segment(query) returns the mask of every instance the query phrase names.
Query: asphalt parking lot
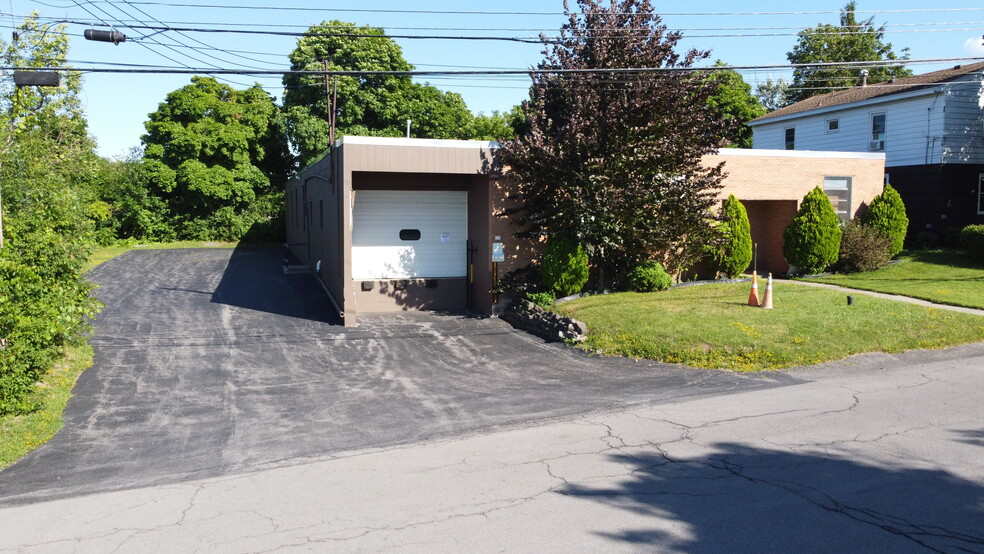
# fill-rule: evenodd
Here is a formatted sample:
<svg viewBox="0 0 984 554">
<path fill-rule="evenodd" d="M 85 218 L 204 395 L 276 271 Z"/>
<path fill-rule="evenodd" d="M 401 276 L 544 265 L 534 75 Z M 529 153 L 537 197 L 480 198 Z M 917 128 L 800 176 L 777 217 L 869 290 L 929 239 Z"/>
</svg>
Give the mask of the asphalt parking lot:
<svg viewBox="0 0 984 554">
<path fill-rule="evenodd" d="M 0 474 L 0 506 L 235 474 L 322 459 L 341 453 L 469 434 L 653 402 L 665 403 L 800 383 L 788 373 L 743 375 L 612 358 L 591 357 L 560 344 L 546 344 L 495 319 L 472 314 L 409 312 L 361 317 L 359 327 L 346 329 L 331 318 L 331 306 L 308 274 L 283 275 L 278 249 L 133 250 L 96 268 L 88 276 L 99 285 L 97 295 L 106 306 L 96 323 L 94 366 L 82 375 L 66 413 L 66 426 L 50 442 Z"/>
</svg>

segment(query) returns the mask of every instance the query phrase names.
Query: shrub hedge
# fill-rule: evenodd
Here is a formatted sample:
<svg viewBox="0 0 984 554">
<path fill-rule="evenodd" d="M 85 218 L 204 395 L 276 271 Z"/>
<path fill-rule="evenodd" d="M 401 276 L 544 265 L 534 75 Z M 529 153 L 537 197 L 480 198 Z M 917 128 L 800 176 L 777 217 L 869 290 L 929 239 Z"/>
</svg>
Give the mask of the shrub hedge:
<svg viewBox="0 0 984 554">
<path fill-rule="evenodd" d="M 894 257 L 902 251 L 909 223 L 904 204 L 898 192 L 890 185 L 886 184 L 882 193 L 874 198 L 863 218 L 863 223 L 882 232 L 891 239 L 890 257 Z"/>
<path fill-rule="evenodd" d="M 796 266 L 801 273 L 813 274 L 823 272 L 830 265 L 837 261 L 840 249 L 841 234 L 840 221 L 829 199 L 820 187 L 816 187 L 806 195 L 796 215 L 784 233 L 784 254 L 788 262 Z"/>
<path fill-rule="evenodd" d="M 966 250 L 969 255 L 979 260 L 984 260 L 984 225 L 970 225 L 963 228 L 960 234 L 960 243 L 962 248 Z"/>
<path fill-rule="evenodd" d="M 633 268 L 627 275 L 628 282 L 630 289 L 636 292 L 653 292 L 667 289 L 671 286 L 673 281 L 671 276 L 667 273 L 664 267 L 661 263 L 653 261 L 646 261 Z"/>
<path fill-rule="evenodd" d="M 891 259 L 891 252 L 893 245 L 892 239 L 879 230 L 867 225 L 854 222 L 851 222 L 844 227 L 841 240 L 839 259 L 837 265 L 838 270 L 846 273 L 870 271 L 885 266 Z"/>
<path fill-rule="evenodd" d="M 753 248 L 749 221 L 745 207 L 734 195 L 729 195 L 722 207 L 722 212 L 725 222 L 722 228 L 725 234 L 725 244 L 720 253 L 718 259 L 719 270 L 729 277 L 735 277 L 745 272 L 752 260 Z"/>
<path fill-rule="evenodd" d="M 589 273 L 587 253 L 582 246 L 569 239 L 560 237 L 551 237 L 547 244 L 540 268 L 541 279 L 546 290 L 553 292 L 559 297 L 563 297 L 580 292 L 587 282 Z"/>
</svg>

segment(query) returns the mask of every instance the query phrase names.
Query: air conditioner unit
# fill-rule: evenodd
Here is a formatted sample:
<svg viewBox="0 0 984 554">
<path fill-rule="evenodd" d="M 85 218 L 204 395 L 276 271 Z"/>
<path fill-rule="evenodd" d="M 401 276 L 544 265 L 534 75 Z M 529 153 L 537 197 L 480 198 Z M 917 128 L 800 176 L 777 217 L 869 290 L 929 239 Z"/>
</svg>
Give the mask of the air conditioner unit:
<svg viewBox="0 0 984 554">
<path fill-rule="evenodd" d="M 884 151 L 884 146 L 885 140 L 872 140 L 869 144 L 869 151 Z"/>
</svg>

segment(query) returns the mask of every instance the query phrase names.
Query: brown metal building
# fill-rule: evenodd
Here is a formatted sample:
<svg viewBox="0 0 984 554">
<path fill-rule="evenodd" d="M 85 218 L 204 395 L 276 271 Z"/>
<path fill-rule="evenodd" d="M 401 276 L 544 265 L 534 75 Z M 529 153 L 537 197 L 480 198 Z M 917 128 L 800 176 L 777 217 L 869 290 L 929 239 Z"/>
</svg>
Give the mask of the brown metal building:
<svg viewBox="0 0 984 554">
<path fill-rule="evenodd" d="M 490 314 L 496 309 L 492 292 L 494 279 L 535 259 L 536 245 L 513 237 L 516 229 L 501 212 L 513 202 L 513 187 L 490 177 L 496 144 L 491 142 L 345 136 L 324 158 L 306 167 L 286 188 L 288 246 L 301 266 L 315 275 L 348 326 L 356 324 L 359 313 L 425 309 L 469 309 Z M 783 274 L 789 267 L 782 258 L 782 231 L 793 216 L 802 197 L 815 186 L 824 186 L 844 217 L 853 216 L 883 188 L 884 157 L 879 154 L 796 152 L 757 150 L 724 150 L 718 155 L 705 158 L 705 163 L 715 164 L 724 159 L 728 175 L 722 195 L 734 194 L 746 205 L 752 224 L 753 240 L 759 242 L 759 270 Z"/>
</svg>

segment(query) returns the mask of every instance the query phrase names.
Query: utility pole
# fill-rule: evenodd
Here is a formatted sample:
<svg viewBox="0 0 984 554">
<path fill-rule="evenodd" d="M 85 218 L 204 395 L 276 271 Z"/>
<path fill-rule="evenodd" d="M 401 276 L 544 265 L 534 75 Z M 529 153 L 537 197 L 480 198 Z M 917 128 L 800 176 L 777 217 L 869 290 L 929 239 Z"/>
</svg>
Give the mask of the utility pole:
<svg viewBox="0 0 984 554">
<path fill-rule="evenodd" d="M 324 82 L 326 91 L 327 105 L 327 116 L 329 127 L 329 150 L 334 148 L 336 130 L 337 104 L 337 76 L 331 75 L 331 80 L 329 83 L 329 60 L 323 60 L 322 64 L 325 72 L 324 77 Z"/>
</svg>

